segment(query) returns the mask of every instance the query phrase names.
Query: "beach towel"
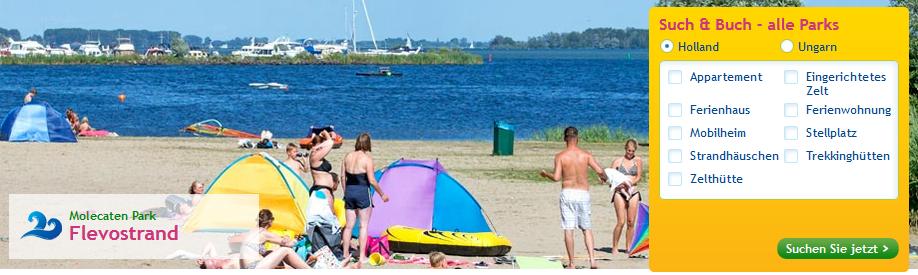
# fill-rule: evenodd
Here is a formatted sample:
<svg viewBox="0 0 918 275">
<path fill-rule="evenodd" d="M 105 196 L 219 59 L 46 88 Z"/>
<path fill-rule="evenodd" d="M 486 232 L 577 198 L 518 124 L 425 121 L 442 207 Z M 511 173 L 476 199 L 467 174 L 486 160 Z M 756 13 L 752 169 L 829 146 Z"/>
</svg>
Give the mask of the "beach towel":
<svg viewBox="0 0 918 275">
<path fill-rule="evenodd" d="M 516 256 L 516 262 L 519 269 L 564 269 L 561 263 L 557 261 L 551 261 L 547 259 L 539 257 Z"/>
<path fill-rule="evenodd" d="M 418 256 L 414 256 L 407 259 L 389 259 L 386 264 L 409 264 L 428 265 L 430 264 L 429 259 L 425 257 Z M 452 268 L 453 267 L 466 267 L 471 265 L 472 263 L 468 261 L 460 260 L 447 259 L 447 266 Z"/>
<path fill-rule="evenodd" d="M 116 133 L 104 130 L 85 130 L 87 131 L 82 131 L 77 135 L 84 137 L 116 137 L 119 135 Z"/>
<path fill-rule="evenodd" d="M 617 187 L 622 184 L 625 184 L 625 187 L 618 190 L 618 192 L 625 196 L 626 198 L 630 198 L 634 191 L 634 187 L 632 186 L 631 177 L 626 175 L 615 169 L 611 168 L 606 168 L 604 171 L 607 177 L 607 181 L 610 185 L 610 191 L 615 192 Z"/>
<path fill-rule="evenodd" d="M 316 262 L 312 267 L 315 269 L 338 269 L 342 267 L 342 263 L 334 256 L 332 252 L 327 245 L 315 252 Z"/>
</svg>

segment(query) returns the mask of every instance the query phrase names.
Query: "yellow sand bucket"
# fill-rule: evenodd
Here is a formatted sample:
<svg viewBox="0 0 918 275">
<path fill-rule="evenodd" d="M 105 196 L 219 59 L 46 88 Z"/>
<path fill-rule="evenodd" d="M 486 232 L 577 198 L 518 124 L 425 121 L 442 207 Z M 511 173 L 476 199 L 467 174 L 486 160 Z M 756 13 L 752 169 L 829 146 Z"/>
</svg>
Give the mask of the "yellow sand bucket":
<svg viewBox="0 0 918 275">
<path fill-rule="evenodd" d="M 380 266 L 385 264 L 386 260 L 380 253 L 377 252 L 373 253 L 369 256 L 369 264 L 373 266 Z"/>
</svg>

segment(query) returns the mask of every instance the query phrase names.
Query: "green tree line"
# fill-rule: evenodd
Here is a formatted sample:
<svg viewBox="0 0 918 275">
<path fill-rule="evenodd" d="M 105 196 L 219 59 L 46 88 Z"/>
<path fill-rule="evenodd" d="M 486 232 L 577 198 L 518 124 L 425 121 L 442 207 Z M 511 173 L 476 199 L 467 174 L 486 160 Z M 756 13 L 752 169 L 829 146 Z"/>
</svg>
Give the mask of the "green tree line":
<svg viewBox="0 0 918 275">
<path fill-rule="evenodd" d="M 529 38 L 525 41 L 516 41 L 512 38 L 501 35 L 498 35 L 490 41 L 489 47 L 493 49 L 560 49 L 583 48 L 614 49 L 625 49 L 648 48 L 648 29 L 626 28 L 627 29 L 608 28 L 590 28 L 580 32 L 576 31 L 560 33 L 551 32 L 538 36 Z"/>
</svg>

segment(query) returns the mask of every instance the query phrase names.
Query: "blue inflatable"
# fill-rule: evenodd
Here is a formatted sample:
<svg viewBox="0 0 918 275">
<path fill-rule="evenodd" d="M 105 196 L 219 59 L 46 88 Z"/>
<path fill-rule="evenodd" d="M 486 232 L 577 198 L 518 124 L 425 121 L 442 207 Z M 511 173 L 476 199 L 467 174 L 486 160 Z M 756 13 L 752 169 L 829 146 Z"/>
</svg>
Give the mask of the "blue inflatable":
<svg viewBox="0 0 918 275">
<path fill-rule="evenodd" d="M 72 131 L 71 125 L 63 115 L 55 110 L 46 102 L 34 102 L 29 103 L 11 110 L 0 125 L 0 140 L 4 141 L 19 142 L 76 142 L 77 140 Z"/>
</svg>

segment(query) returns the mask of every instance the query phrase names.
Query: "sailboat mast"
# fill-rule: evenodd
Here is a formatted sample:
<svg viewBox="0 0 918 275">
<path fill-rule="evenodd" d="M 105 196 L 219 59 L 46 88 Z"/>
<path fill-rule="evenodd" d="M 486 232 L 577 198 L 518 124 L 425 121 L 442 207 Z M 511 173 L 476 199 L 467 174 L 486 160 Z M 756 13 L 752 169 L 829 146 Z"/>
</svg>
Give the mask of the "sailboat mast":
<svg viewBox="0 0 918 275">
<path fill-rule="evenodd" d="M 356 38 L 356 17 L 357 13 L 356 6 L 356 0 L 352 0 L 352 12 L 351 33 L 351 41 L 353 44 L 353 48 L 355 53 L 359 51 L 358 50 Z"/>
<path fill-rule="evenodd" d="M 368 10 L 367 9 L 365 0 L 361 0 L 364 9 L 364 13 L 366 17 L 367 23 L 371 34 L 371 38 L 373 42 L 374 48 L 378 50 L 378 47 L 370 18 L 368 14 Z"/>
</svg>

